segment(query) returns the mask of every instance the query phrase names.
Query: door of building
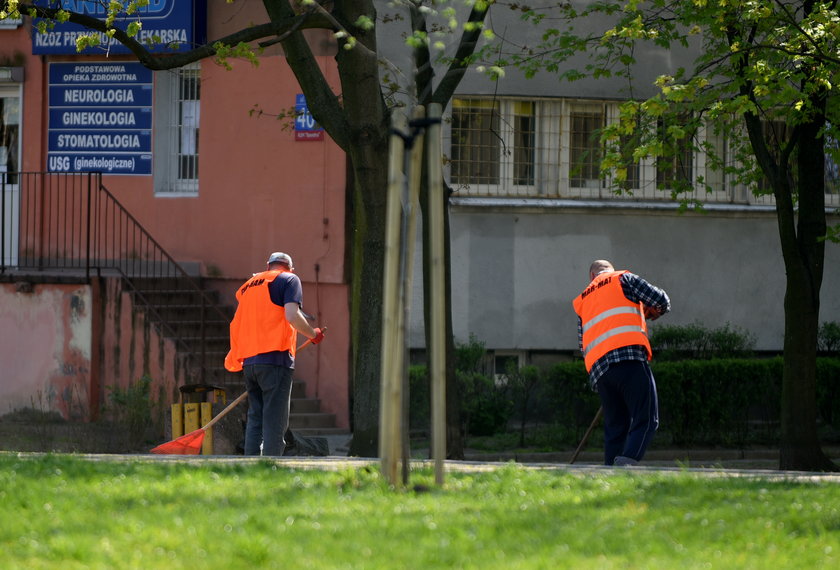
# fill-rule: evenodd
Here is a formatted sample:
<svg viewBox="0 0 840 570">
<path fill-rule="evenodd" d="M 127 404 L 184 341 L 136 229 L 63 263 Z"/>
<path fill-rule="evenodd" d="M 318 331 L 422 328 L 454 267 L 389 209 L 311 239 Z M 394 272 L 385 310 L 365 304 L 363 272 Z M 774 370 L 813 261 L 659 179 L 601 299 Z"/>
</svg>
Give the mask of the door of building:
<svg viewBox="0 0 840 570">
<path fill-rule="evenodd" d="M 18 257 L 19 217 L 19 204 L 20 200 L 19 187 L 21 118 L 20 107 L 20 86 L 0 86 L 0 193 L 2 197 L 0 201 L 0 220 L 2 220 L 2 235 L 0 235 L 0 254 L 3 268 L 16 266 Z"/>
</svg>

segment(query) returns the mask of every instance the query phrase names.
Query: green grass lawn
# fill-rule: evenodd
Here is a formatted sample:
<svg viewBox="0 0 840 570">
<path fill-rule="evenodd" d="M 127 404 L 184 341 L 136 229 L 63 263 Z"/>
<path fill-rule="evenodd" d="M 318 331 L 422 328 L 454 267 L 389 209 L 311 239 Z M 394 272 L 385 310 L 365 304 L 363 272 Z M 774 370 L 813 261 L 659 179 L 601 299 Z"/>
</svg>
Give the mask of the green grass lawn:
<svg viewBox="0 0 840 570">
<path fill-rule="evenodd" d="M 390 490 L 375 466 L 333 471 L 290 469 L 270 463 L 210 463 L 198 461 L 94 461 L 74 456 L 0 454 L 0 569 L 78 568 L 199 569 L 315 568 L 319 569 L 534 568 L 719 568 L 723 569 L 836 568 L 840 563 L 840 483 L 729 477 L 695 473 L 630 470 L 530 470 L 511 464 L 492 471 L 447 473 L 444 488 L 435 487 L 430 469 L 412 472 L 410 490 Z"/>
</svg>

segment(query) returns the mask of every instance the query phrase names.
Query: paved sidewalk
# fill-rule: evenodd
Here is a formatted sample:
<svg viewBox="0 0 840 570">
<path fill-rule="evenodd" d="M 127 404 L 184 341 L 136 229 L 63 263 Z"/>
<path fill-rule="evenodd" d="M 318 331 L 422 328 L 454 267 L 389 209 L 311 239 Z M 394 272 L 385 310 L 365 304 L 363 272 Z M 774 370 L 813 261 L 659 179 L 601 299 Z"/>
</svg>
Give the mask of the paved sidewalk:
<svg viewBox="0 0 840 570">
<path fill-rule="evenodd" d="M 663 474 L 689 474 L 706 477 L 736 477 L 785 480 L 805 482 L 840 484 L 840 473 L 830 473 L 774 470 L 770 469 L 733 469 L 646 465 L 629 467 L 610 467 L 592 464 L 544 463 L 515 463 L 523 469 L 562 471 L 579 475 L 638 474 L 650 473 Z M 360 458 L 341 456 L 317 457 L 250 457 L 225 455 L 209 456 L 163 455 L 148 454 L 69 454 L 74 457 L 90 461 L 133 462 L 142 461 L 166 463 L 219 464 L 244 464 L 264 462 L 274 462 L 278 467 L 307 470 L 336 470 L 370 468 L 379 468 L 380 460 L 376 458 Z M 464 472 L 486 472 L 510 467 L 511 461 L 458 461 L 446 460 L 444 464 L 445 473 Z M 411 459 L 410 464 L 411 469 L 434 469 L 434 461 L 426 459 Z M 13 455 L 22 459 L 42 457 L 49 454 L 37 452 L 16 452 L 0 451 L 0 455 Z"/>
</svg>

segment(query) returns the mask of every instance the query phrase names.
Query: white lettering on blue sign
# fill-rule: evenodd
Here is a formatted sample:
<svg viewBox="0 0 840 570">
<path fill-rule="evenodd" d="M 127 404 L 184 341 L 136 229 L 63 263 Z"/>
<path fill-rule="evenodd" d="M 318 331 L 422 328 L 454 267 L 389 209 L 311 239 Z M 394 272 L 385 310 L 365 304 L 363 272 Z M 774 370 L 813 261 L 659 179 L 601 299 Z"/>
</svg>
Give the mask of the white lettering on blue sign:
<svg viewBox="0 0 840 570">
<path fill-rule="evenodd" d="M 62 8 L 69 11 L 79 12 L 83 14 L 100 15 L 104 15 L 108 12 L 106 11 L 107 3 L 97 0 L 62 0 Z M 149 0 L 148 5 L 140 8 L 138 11 L 145 14 L 154 14 L 162 12 L 166 9 L 167 0 Z"/>
<path fill-rule="evenodd" d="M 136 126 L 136 116 L 134 112 L 124 111 L 114 111 L 110 112 L 102 111 L 68 111 L 61 114 L 61 122 L 63 126 Z"/>
<path fill-rule="evenodd" d="M 296 103 L 295 107 L 296 113 L 294 131 L 320 131 L 322 129 L 311 114 L 308 108 L 304 95 L 298 94 L 296 97 Z"/>
<path fill-rule="evenodd" d="M 137 62 L 56 62 L 49 64 L 49 85 L 48 144 L 47 167 L 50 172 L 103 172 L 118 175 L 151 175 L 152 119 L 152 73 Z"/>
<path fill-rule="evenodd" d="M 134 92 L 130 89 L 103 89 L 99 90 L 77 89 L 67 89 L 64 93 L 64 103 L 134 103 Z"/>
<path fill-rule="evenodd" d="M 141 148 L 140 139 L 138 135 L 134 134 L 80 134 L 60 134 L 57 138 L 57 148 L 62 149 L 72 148 L 81 150 L 102 148 L 115 149 L 137 149 Z"/>
</svg>

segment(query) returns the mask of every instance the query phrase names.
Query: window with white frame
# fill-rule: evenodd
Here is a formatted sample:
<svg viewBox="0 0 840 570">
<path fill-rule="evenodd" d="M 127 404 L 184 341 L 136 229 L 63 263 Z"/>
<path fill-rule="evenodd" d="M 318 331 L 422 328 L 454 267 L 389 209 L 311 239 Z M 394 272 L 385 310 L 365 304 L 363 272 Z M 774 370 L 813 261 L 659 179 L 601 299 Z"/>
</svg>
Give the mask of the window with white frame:
<svg viewBox="0 0 840 570">
<path fill-rule="evenodd" d="M 659 122 L 652 127 L 671 141 L 669 152 L 659 158 L 633 157 L 645 135 L 640 130 L 619 140 L 621 161 L 627 175 L 621 183 L 615 175 L 602 179 L 601 162 L 604 155 L 600 134 L 603 128 L 618 121 L 620 102 L 559 99 L 537 99 L 477 98 L 454 99 L 449 124 L 449 176 L 457 196 L 541 197 L 579 199 L 621 199 L 672 200 L 672 191 L 681 190 L 680 197 L 703 201 L 766 204 L 773 196 L 755 196 L 734 172 L 746 157 L 739 155 L 739 142 L 731 126 L 717 126 L 686 115 Z M 840 202 L 840 151 L 835 140 L 826 143 L 826 195 L 829 203 Z M 768 125 L 769 129 L 783 132 L 784 126 Z"/>
<path fill-rule="evenodd" d="M 154 183 L 156 193 L 160 195 L 194 195 L 198 193 L 198 174 L 200 107 L 200 64 L 192 64 L 179 69 L 157 72 L 155 78 L 155 150 Z"/>
<path fill-rule="evenodd" d="M 825 176 L 825 193 L 836 198 L 840 193 L 840 141 L 827 136 L 825 145 L 826 149 Z M 836 199 L 832 203 L 838 203 Z"/>
<path fill-rule="evenodd" d="M 493 356 L 493 364 L 495 384 L 498 386 L 504 386 L 509 382 L 510 374 L 518 371 L 524 364 L 525 360 L 523 351 L 513 351 L 495 350 Z"/>
<path fill-rule="evenodd" d="M 569 116 L 569 183 L 571 188 L 599 188 L 601 184 L 600 169 L 602 158 L 600 135 L 606 124 L 605 111 L 603 105 L 576 105 L 571 108 Z"/>
<path fill-rule="evenodd" d="M 451 182 L 455 190 L 465 194 L 500 195 L 531 195 L 538 176 L 536 165 L 538 131 L 537 102 L 529 101 L 486 99 L 457 99 L 453 101 L 449 134 L 451 142 L 449 168 Z"/>
<path fill-rule="evenodd" d="M 452 114 L 451 183 L 458 185 L 499 185 L 501 147 L 499 103 L 493 100 L 467 99 L 469 100 L 454 100 Z"/>
<path fill-rule="evenodd" d="M 669 119 L 660 119 L 657 126 L 659 131 L 658 135 L 660 139 L 668 141 L 666 154 L 656 158 L 656 187 L 663 190 L 683 189 L 694 184 L 694 153 L 692 147 L 693 143 L 692 138 L 694 133 L 688 132 L 681 136 L 674 134 L 674 131 L 684 131 L 689 120 L 688 116 L 679 116 Z"/>
<path fill-rule="evenodd" d="M 625 178 L 620 184 L 620 189 L 631 193 L 641 187 L 641 169 L 640 161 L 634 158 L 634 150 L 639 144 L 640 135 L 637 133 L 630 135 L 625 134 L 620 137 L 620 149 L 622 160 L 622 166 L 625 170 Z"/>
<path fill-rule="evenodd" d="M 514 151 L 513 162 L 513 184 L 519 186 L 533 186 L 535 182 L 535 157 L 536 125 L 535 102 L 521 101 L 512 102 L 513 118 Z"/>
</svg>

